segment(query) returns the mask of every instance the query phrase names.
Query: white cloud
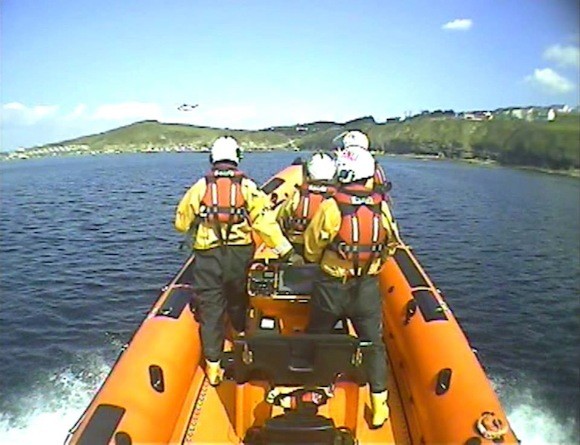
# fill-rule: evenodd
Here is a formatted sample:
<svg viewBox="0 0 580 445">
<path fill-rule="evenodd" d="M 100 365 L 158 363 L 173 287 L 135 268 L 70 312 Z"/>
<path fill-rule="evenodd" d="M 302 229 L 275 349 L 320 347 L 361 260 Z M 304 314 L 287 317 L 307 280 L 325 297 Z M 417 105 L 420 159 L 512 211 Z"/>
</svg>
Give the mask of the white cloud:
<svg viewBox="0 0 580 445">
<path fill-rule="evenodd" d="M 319 104 L 296 101 L 282 105 L 261 105 L 253 103 L 235 103 L 212 105 L 202 105 L 190 111 L 178 111 L 178 105 L 161 104 L 146 102 L 128 102 L 102 105 L 90 108 L 85 104 L 78 104 L 71 111 L 63 110 L 58 106 L 28 106 L 15 102 L 2 105 L 4 123 L 19 126 L 32 126 L 50 120 L 51 124 L 77 128 L 81 127 L 90 128 L 106 125 L 112 128 L 145 119 L 153 119 L 169 123 L 179 123 L 206 126 L 252 129 L 265 128 L 274 125 L 289 125 L 310 122 L 317 120 L 345 121 L 361 116 L 355 112 L 349 113 L 336 111 Z"/>
<path fill-rule="evenodd" d="M 560 94 L 567 93 L 574 90 L 575 87 L 573 83 L 550 68 L 546 68 L 542 69 L 535 69 L 533 74 L 526 77 L 525 80 L 530 83 L 540 88 L 548 93 Z"/>
<path fill-rule="evenodd" d="M 443 30 L 456 31 L 466 31 L 470 29 L 473 25 L 473 21 L 470 19 L 455 19 L 455 20 L 445 23 L 442 27 Z"/>
<path fill-rule="evenodd" d="M 3 110 L 14 110 L 21 111 L 26 109 L 26 106 L 20 103 L 16 102 L 11 102 L 13 103 L 4 104 L 3 106 Z"/>
<path fill-rule="evenodd" d="M 0 145 L 0 150 L 11 150 L 21 147 L 28 147 L 70 139 L 107 130 L 139 120 L 150 118 L 157 118 L 161 116 L 160 107 L 154 104 L 127 103 L 117 104 L 110 104 L 90 109 L 86 104 L 80 104 L 68 110 L 64 109 L 57 105 L 29 105 L 18 102 L 11 102 L 0 105 L 0 126 L 1 130 Z"/>
<path fill-rule="evenodd" d="M 154 119 L 161 122 L 186 124 L 224 128 L 257 130 L 273 126 L 298 124 L 322 120 L 344 122 L 363 115 L 353 108 L 348 112 L 330 108 L 323 103 L 294 101 L 283 104 L 234 103 L 204 104 L 188 112 L 178 110 L 179 104 L 160 104 L 148 102 L 130 102 L 101 105 L 93 108 L 85 104 L 79 104 L 67 110 L 55 105 L 28 106 L 17 102 L 2 104 L 2 149 L 11 150 L 21 146 L 27 147 L 65 140 L 101 132 L 141 120 Z"/>
<path fill-rule="evenodd" d="M 18 125 L 25 125 L 23 126 L 33 125 L 39 122 L 53 117 L 58 113 L 59 107 L 55 105 L 39 105 L 30 107 L 18 102 L 12 102 L 2 105 L 1 121 L 3 124 Z"/>
<path fill-rule="evenodd" d="M 68 121 L 75 121 L 81 118 L 86 118 L 86 116 L 87 106 L 84 104 L 80 104 L 76 106 L 72 112 L 64 116 L 64 119 Z"/>
<path fill-rule="evenodd" d="M 551 46 L 544 51 L 543 56 L 544 59 L 555 62 L 559 66 L 563 67 L 568 66 L 580 67 L 580 48 L 577 46 L 567 45 L 569 46 L 562 46 L 557 44 Z"/>
<path fill-rule="evenodd" d="M 154 103 L 132 102 L 125 102 L 127 103 L 109 104 L 99 106 L 92 115 L 92 119 L 101 120 L 123 121 L 128 120 L 134 120 L 157 119 L 162 116 L 162 111 L 160 106 Z"/>
</svg>

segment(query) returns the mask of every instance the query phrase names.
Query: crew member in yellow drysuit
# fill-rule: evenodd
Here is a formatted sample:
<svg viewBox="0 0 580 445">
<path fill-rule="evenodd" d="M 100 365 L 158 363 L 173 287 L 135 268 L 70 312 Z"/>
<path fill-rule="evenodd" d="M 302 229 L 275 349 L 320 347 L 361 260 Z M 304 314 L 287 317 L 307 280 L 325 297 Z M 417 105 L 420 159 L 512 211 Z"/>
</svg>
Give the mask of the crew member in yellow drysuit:
<svg viewBox="0 0 580 445">
<path fill-rule="evenodd" d="M 175 226 L 178 231 L 192 234 L 195 257 L 192 269 L 191 282 L 197 298 L 197 309 L 200 320 L 200 329 L 208 379 L 212 385 L 218 385 L 224 377 L 220 362 L 223 349 L 226 310 L 234 330 L 241 334 L 245 329 L 247 298 L 245 288 L 247 263 L 252 259 L 255 248 L 252 237 L 252 230 L 256 231 L 268 247 L 272 248 L 283 260 L 294 261 L 297 256 L 277 223 L 268 198 L 257 186 L 255 182 L 246 176 L 237 168 L 241 155 L 241 149 L 233 137 L 220 137 L 212 145 L 210 155 L 211 171 L 192 186 L 185 194 L 178 205 L 175 218 Z"/>
<path fill-rule="evenodd" d="M 292 244 L 298 254 L 303 255 L 303 234 L 310 221 L 323 201 L 335 193 L 335 183 L 336 163 L 332 156 L 326 153 L 314 153 L 305 166 L 305 175 L 304 181 L 286 201 L 278 213 L 278 220 L 283 229 L 285 234 Z"/>
<path fill-rule="evenodd" d="M 397 229 L 389 208 L 382 194 L 373 189 L 373 176 L 375 172 L 375 161 L 369 152 L 358 146 L 340 151 L 337 160 L 337 177 L 341 184 L 334 196 L 323 202 L 304 233 L 304 255 L 308 261 L 321 263 L 322 276 L 314 283 L 311 301 L 311 316 L 306 331 L 310 333 L 329 333 L 339 318 L 349 317 L 359 337 L 364 340 L 370 340 L 372 344 L 365 356 L 371 394 L 372 422 L 373 427 L 381 427 L 389 416 L 387 401 L 387 367 L 385 347 L 383 340 L 382 308 L 378 274 L 386 259 L 393 254 L 398 243 Z"/>
</svg>

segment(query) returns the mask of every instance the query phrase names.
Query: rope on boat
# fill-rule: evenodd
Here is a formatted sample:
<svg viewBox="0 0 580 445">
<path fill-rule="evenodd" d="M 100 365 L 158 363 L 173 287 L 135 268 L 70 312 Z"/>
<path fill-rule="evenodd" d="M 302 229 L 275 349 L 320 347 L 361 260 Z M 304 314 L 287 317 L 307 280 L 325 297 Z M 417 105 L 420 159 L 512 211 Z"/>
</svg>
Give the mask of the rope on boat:
<svg viewBox="0 0 580 445">
<path fill-rule="evenodd" d="M 192 438 L 197 426 L 201 412 L 202 406 L 207 396 L 207 392 L 210 386 L 207 378 L 205 376 L 197 399 L 195 404 L 187 431 L 185 437 L 185 443 L 192 443 Z"/>
</svg>

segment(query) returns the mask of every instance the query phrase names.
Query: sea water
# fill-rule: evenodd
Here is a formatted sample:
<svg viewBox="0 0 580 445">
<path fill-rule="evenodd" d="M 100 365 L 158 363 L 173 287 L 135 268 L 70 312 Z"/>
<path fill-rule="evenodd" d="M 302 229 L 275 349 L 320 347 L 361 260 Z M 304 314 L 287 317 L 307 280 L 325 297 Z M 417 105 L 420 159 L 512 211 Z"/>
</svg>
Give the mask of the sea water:
<svg viewBox="0 0 580 445">
<path fill-rule="evenodd" d="M 175 206 L 188 187 L 208 169 L 207 155 L 188 153 L 55 158 L 0 163 L 0 347 L 0 444 L 60 444 L 81 414 L 110 369 L 121 348 L 188 254 L 177 249 L 182 239 L 172 228 Z M 381 156 L 380 161 L 392 181 L 393 209 L 402 235 L 446 299 L 477 352 L 504 405 L 513 428 L 524 444 L 575 443 L 579 433 L 579 403 L 580 389 L 578 340 L 580 305 L 580 180 L 500 167 L 475 166 L 446 161 L 424 161 Z M 259 182 L 293 161 L 296 153 L 248 154 L 240 166 Z"/>
</svg>

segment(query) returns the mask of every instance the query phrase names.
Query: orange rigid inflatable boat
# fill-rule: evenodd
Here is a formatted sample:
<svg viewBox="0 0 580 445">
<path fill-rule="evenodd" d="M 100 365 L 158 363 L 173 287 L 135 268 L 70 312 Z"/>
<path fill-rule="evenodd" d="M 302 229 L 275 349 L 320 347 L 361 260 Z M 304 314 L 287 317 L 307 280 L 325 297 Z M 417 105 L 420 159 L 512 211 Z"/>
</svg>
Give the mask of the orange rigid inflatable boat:
<svg viewBox="0 0 580 445">
<path fill-rule="evenodd" d="M 234 338 L 229 334 L 222 362 L 227 378 L 217 387 L 210 386 L 205 376 L 194 298 L 186 272 L 195 259 L 190 256 L 175 277 L 166 286 L 129 343 L 125 346 L 104 382 L 65 440 L 66 444 L 103 445 L 223 443 L 240 444 L 356 444 L 456 444 L 519 443 L 484 371 L 452 313 L 407 246 L 403 242 L 381 271 L 380 284 L 383 305 L 384 339 L 387 348 L 390 418 L 380 429 L 370 427 L 370 398 L 364 370 L 365 342 L 358 340 L 348 320 L 340 320 L 329 335 L 307 335 L 302 332 L 308 320 L 310 289 L 319 270 L 316 265 L 290 266 L 267 260 L 274 256 L 261 245 L 248 271 L 247 289 L 250 303 L 246 336 Z M 276 205 L 284 201 L 302 178 L 302 166 L 292 165 L 269 180 L 263 187 Z"/>
</svg>

